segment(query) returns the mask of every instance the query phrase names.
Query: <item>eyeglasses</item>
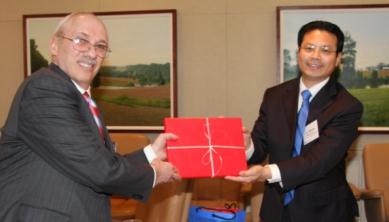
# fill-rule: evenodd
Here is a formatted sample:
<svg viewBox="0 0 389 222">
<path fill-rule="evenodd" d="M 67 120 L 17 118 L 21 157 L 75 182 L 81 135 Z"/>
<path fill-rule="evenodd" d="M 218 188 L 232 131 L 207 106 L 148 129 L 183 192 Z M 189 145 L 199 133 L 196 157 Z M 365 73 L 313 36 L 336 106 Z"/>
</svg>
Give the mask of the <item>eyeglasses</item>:
<svg viewBox="0 0 389 222">
<path fill-rule="evenodd" d="M 319 46 L 312 44 L 308 44 L 306 45 L 301 47 L 302 50 L 307 53 L 311 53 L 318 49 L 320 54 L 326 56 L 336 52 L 338 51 L 330 48 L 332 47 L 324 45 L 323 46 Z"/>
<path fill-rule="evenodd" d="M 57 36 L 70 41 L 71 41 L 74 49 L 80 52 L 86 52 L 90 50 L 93 45 L 94 48 L 97 56 L 101 58 L 105 58 L 107 55 L 107 53 L 111 52 L 107 45 L 103 44 L 98 44 L 92 45 L 92 44 L 89 40 L 79 37 L 70 38 L 65 36 Z"/>
</svg>

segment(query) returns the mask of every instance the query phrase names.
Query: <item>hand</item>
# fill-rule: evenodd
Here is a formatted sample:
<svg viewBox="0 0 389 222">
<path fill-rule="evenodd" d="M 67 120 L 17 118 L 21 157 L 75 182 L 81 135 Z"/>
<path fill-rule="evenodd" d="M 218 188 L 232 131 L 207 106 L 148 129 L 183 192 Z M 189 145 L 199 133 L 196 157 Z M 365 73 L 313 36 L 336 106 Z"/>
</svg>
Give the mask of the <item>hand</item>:
<svg viewBox="0 0 389 222">
<path fill-rule="evenodd" d="M 268 179 L 271 179 L 272 175 L 271 174 L 270 168 L 266 166 L 256 165 L 255 165 L 248 169 L 249 170 L 241 171 L 239 174 L 239 176 L 226 176 L 225 179 L 234 181 L 238 182 L 249 183 L 258 181 L 262 181 L 263 182 Z"/>
<path fill-rule="evenodd" d="M 179 175 L 177 170 L 171 163 L 159 160 L 160 159 L 154 159 L 151 163 L 152 167 L 155 169 L 156 173 L 156 180 L 155 185 L 156 185 L 169 182 L 177 181 L 181 180 L 181 177 Z"/>
<path fill-rule="evenodd" d="M 242 126 L 242 131 L 244 140 L 244 144 L 247 150 L 250 147 L 251 143 L 251 136 L 250 132 L 247 128 L 243 127 Z"/>
<path fill-rule="evenodd" d="M 151 145 L 152 148 L 158 159 L 163 160 L 165 160 L 167 156 L 166 151 L 166 144 L 167 140 L 177 139 L 178 137 L 175 135 L 171 133 L 163 133 L 159 135 Z"/>
</svg>

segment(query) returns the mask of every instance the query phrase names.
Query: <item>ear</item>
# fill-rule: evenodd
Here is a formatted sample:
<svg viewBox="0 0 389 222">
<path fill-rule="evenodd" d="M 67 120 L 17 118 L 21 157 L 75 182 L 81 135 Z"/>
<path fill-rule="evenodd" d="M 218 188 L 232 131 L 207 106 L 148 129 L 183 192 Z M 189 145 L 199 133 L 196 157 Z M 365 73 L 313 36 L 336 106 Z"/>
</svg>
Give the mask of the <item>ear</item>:
<svg viewBox="0 0 389 222">
<path fill-rule="evenodd" d="M 50 39 L 49 45 L 50 53 L 52 56 L 56 56 L 58 53 L 58 40 L 56 36 L 54 34 Z"/>
<path fill-rule="evenodd" d="M 337 66 L 339 66 L 341 62 L 342 54 L 340 51 L 338 54 L 337 52 L 336 65 Z"/>
</svg>

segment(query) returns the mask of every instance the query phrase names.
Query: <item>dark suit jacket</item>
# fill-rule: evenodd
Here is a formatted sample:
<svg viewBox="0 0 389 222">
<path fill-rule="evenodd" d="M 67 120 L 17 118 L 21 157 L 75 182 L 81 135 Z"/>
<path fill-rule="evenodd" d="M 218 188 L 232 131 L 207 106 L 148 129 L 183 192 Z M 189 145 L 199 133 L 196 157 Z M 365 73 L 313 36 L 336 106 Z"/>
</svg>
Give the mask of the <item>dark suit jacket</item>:
<svg viewBox="0 0 389 222">
<path fill-rule="evenodd" d="M 280 170 L 283 187 L 278 183 L 266 184 L 261 211 L 261 216 L 265 222 L 280 222 L 283 209 L 283 200 L 285 192 L 291 189 L 295 189 L 295 197 L 288 207 L 292 221 L 301 222 L 317 222 L 322 221 L 341 222 L 350 221 L 358 212 L 356 202 L 346 180 L 345 169 L 345 160 L 349 146 L 357 136 L 357 130 L 363 110 L 362 104 L 344 89 L 341 85 L 331 78 L 327 84 L 320 90 L 310 103 L 310 108 L 307 125 L 317 119 L 319 132 L 318 138 L 302 147 L 301 155 L 295 158 L 291 158 L 295 135 L 299 86 L 299 79 L 292 80 L 266 90 L 261 106 L 259 116 L 255 123 L 252 133 L 255 150 L 248 163 L 255 164 L 261 163 L 268 157 L 269 163 L 276 163 Z"/>
<path fill-rule="evenodd" d="M 111 221 L 110 210 L 109 194 L 123 195 L 143 200 L 147 199 L 153 185 L 154 173 L 142 150 L 131 155 L 121 156 L 114 153 L 108 133 L 105 128 L 105 142 L 101 138 L 91 113 L 85 100 L 66 74 L 55 65 L 51 64 L 49 68 L 43 68 L 26 79 L 18 90 L 14 100 L 6 123 L 2 130 L 0 146 L 0 221 L 5 222 L 18 221 L 41 222 L 104 222 Z"/>
</svg>

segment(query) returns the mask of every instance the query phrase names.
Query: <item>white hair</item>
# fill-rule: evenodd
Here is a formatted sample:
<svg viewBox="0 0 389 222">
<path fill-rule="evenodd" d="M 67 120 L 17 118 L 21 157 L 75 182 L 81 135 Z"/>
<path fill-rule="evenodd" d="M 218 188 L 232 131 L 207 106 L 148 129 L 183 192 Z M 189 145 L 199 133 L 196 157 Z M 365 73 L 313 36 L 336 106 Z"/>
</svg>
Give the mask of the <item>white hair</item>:
<svg viewBox="0 0 389 222">
<path fill-rule="evenodd" d="M 92 13 L 88 12 L 74 12 L 69 14 L 60 20 L 55 30 L 54 31 L 53 35 L 58 36 L 58 35 L 62 35 L 64 30 L 65 25 L 74 18 L 78 16 L 85 15 L 96 16 Z"/>
</svg>

